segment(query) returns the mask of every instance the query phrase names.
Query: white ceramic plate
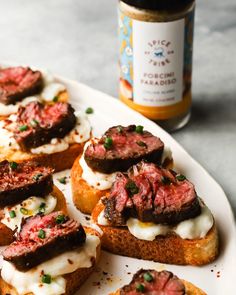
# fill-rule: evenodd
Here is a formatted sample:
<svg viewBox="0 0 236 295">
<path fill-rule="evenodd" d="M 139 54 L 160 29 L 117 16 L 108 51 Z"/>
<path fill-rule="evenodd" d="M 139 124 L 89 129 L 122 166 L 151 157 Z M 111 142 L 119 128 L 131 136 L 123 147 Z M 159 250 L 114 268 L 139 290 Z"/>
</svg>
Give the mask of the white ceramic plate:
<svg viewBox="0 0 236 295">
<path fill-rule="evenodd" d="M 136 124 L 142 125 L 148 130 L 162 139 L 166 145 L 170 147 L 172 151 L 176 170 L 186 175 L 195 184 L 197 193 L 201 196 L 214 214 L 219 231 L 221 244 L 220 255 L 216 261 L 211 264 L 202 267 L 182 266 L 167 265 L 114 255 L 103 251 L 101 259 L 96 272 L 91 276 L 77 294 L 92 295 L 105 295 L 117 289 L 130 281 L 134 272 L 141 268 L 166 269 L 172 271 L 181 278 L 188 280 L 203 289 L 207 294 L 222 295 L 228 295 L 233 294 L 236 263 L 236 232 L 233 214 L 226 196 L 222 189 L 206 171 L 167 133 L 154 123 L 127 107 L 116 99 L 82 84 L 64 79 L 60 79 L 66 84 L 68 88 L 73 106 L 84 110 L 88 107 L 94 108 L 94 114 L 89 115 L 93 130 L 94 135 L 100 135 L 111 126 L 121 124 L 121 125 Z M 64 190 L 67 197 L 71 214 L 75 218 L 82 218 L 83 222 L 87 223 L 86 219 L 76 210 L 71 201 L 70 185 L 61 185 L 56 181 L 59 187 Z M 63 175 L 68 172 L 61 172 L 60 175 Z M 55 180 L 59 177 L 57 173 Z"/>
<path fill-rule="evenodd" d="M 104 251 L 102 253 L 101 259 L 96 271 L 90 277 L 83 286 L 76 294 L 85 295 L 106 295 L 122 286 L 130 281 L 134 272 L 141 268 L 150 268 L 158 270 L 166 269 L 172 271 L 178 276 L 191 282 L 203 289 L 207 294 L 218 295 L 229 295 L 233 294 L 236 263 L 236 232 L 233 214 L 226 196 L 221 188 L 207 172 L 166 132 L 149 120 L 137 113 L 133 111 L 117 100 L 105 94 L 90 88 L 87 86 L 70 80 L 59 78 L 68 88 L 73 106 L 77 109 L 85 109 L 91 106 L 94 110 L 94 114 L 89 115 L 93 130 L 94 135 L 100 135 L 111 126 L 121 124 L 121 125 L 136 124 L 142 125 L 148 130 L 159 137 L 164 141 L 165 145 L 170 147 L 172 151 L 175 164 L 175 170 L 187 175 L 190 180 L 195 184 L 197 193 L 202 197 L 213 213 L 215 217 L 217 225 L 219 229 L 221 246 L 220 255 L 214 263 L 202 267 L 182 266 L 167 265 L 110 254 Z M 65 175 L 69 176 L 69 171 L 65 171 L 55 174 L 55 182 L 62 190 L 65 194 L 67 198 L 69 210 L 73 218 L 81 220 L 83 224 L 89 224 L 86 219 L 74 206 L 71 200 L 70 184 L 65 185 L 61 184 L 57 181 L 58 178 Z"/>
</svg>

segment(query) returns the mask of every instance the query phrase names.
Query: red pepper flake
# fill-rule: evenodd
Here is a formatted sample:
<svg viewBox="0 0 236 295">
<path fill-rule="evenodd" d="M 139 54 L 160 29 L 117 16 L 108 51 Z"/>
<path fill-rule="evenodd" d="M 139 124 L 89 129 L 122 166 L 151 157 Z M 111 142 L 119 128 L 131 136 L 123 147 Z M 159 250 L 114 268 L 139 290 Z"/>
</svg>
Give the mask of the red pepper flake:
<svg viewBox="0 0 236 295">
<path fill-rule="evenodd" d="M 67 259 L 69 264 L 73 264 L 73 261 L 71 259 Z"/>
<path fill-rule="evenodd" d="M 88 221 L 90 221 L 90 217 L 86 216 L 85 219 Z"/>
</svg>

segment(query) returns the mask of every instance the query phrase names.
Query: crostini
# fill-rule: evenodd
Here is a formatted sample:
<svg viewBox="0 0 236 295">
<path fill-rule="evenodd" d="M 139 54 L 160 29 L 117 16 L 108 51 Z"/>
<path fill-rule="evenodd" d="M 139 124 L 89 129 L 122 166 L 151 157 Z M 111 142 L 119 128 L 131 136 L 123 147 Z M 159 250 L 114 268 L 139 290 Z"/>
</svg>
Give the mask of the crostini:
<svg viewBox="0 0 236 295">
<path fill-rule="evenodd" d="M 16 240 L 3 251 L 3 263 L 1 271 L 0 288 L 0 294 L 6 294 L 17 295 L 21 294 L 36 295 L 46 295 L 50 294 L 57 295 L 73 295 L 93 270 L 100 255 L 100 240 L 99 235 L 95 230 L 88 228 L 84 228 L 76 221 L 71 219 L 62 212 L 54 212 L 47 215 L 37 215 L 26 219 Z"/>
<path fill-rule="evenodd" d="M 13 162 L 4 161 L 0 163 L 0 246 L 7 245 L 13 241 L 15 233 L 19 232 L 22 221 L 29 216 L 33 216 L 39 213 L 44 214 L 48 214 L 53 211 L 62 210 L 65 214 L 67 211 L 66 201 L 61 191 L 54 185 L 52 176 L 53 170 L 50 168 L 28 163 L 20 164 Z"/>
<path fill-rule="evenodd" d="M 56 101 L 68 102 L 68 93 L 66 89 L 65 85 L 59 82 L 49 73 L 45 71 L 33 70 L 28 67 L 17 66 L 15 67 L 0 68 L 0 119 L 17 112 L 18 108 L 22 105 L 26 105 L 29 101 L 38 101 L 46 103 L 52 103 Z"/>
<path fill-rule="evenodd" d="M 172 170 L 161 168 L 154 164 L 143 161 L 129 169 L 127 173 L 119 173 L 116 178 L 109 195 L 102 198 L 93 211 L 92 216 L 93 221 L 103 230 L 102 244 L 103 248 L 113 253 L 126 256 L 172 264 L 187 265 L 201 265 L 209 263 L 217 257 L 218 251 L 218 238 L 217 231 L 214 219 L 209 209 L 197 195 L 193 184 L 187 180 L 185 176 L 176 173 Z"/>
<path fill-rule="evenodd" d="M 36 101 L 28 103 L 26 106 L 20 106 L 16 114 L 11 115 L 6 119 L 0 121 L 0 160 L 7 160 L 16 162 L 33 161 L 37 162 L 43 165 L 52 167 L 57 172 L 71 167 L 76 157 L 82 153 L 84 143 L 90 138 L 91 132 L 91 127 L 86 115 L 80 111 L 76 113 L 70 104 L 62 102 L 58 102 L 46 105 Z"/>
<path fill-rule="evenodd" d="M 161 140 L 147 131 L 142 126 L 131 125 L 127 127 L 119 126 L 110 127 L 100 139 L 94 138 L 85 145 L 83 155 L 77 158 L 71 170 L 72 191 L 74 204 L 81 212 L 91 214 L 93 209 L 102 196 L 108 193 L 118 171 L 125 171 L 130 167 L 143 159 L 168 167 L 172 167 L 173 163 L 172 157 L 170 149 L 166 148 Z"/>
<path fill-rule="evenodd" d="M 206 293 L 199 289 L 199 288 L 188 282 L 179 278 L 171 272 L 164 270 L 165 271 L 147 270 L 141 269 L 134 275 L 132 280 L 129 284 L 124 286 L 115 292 L 109 295 L 136 295 L 143 294 L 170 295 L 206 295 Z"/>
</svg>

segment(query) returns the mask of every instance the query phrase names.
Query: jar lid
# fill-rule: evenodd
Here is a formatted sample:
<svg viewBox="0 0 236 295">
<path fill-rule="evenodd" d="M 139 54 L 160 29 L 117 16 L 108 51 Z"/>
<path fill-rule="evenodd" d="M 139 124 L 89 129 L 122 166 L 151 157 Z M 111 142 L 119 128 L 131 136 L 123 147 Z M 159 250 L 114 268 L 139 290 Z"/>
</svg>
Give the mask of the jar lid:
<svg viewBox="0 0 236 295">
<path fill-rule="evenodd" d="M 187 5 L 194 2 L 194 0 L 119 0 L 125 3 L 138 8 L 152 10 L 174 10 L 179 9 L 186 6 Z"/>
</svg>

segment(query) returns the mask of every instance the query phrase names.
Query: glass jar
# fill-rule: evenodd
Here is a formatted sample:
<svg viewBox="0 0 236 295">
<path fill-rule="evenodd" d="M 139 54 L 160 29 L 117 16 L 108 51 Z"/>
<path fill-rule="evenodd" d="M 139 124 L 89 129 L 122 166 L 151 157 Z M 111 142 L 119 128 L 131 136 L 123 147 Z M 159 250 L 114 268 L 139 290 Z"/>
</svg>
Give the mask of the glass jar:
<svg viewBox="0 0 236 295">
<path fill-rule="evenodd" d="M 120 99 L 130 107 L 141 113 L 148 118 L 156 122 L 168 131 L 172 131 L 183 127 L 188 121 L 190 117 L 191 103 L 192 57 L 194 15 L 195 0 L 119 0 L 119 48 L 120 56 L 119 60 L 120 72 L 119 95 Z"/>
</svg>

